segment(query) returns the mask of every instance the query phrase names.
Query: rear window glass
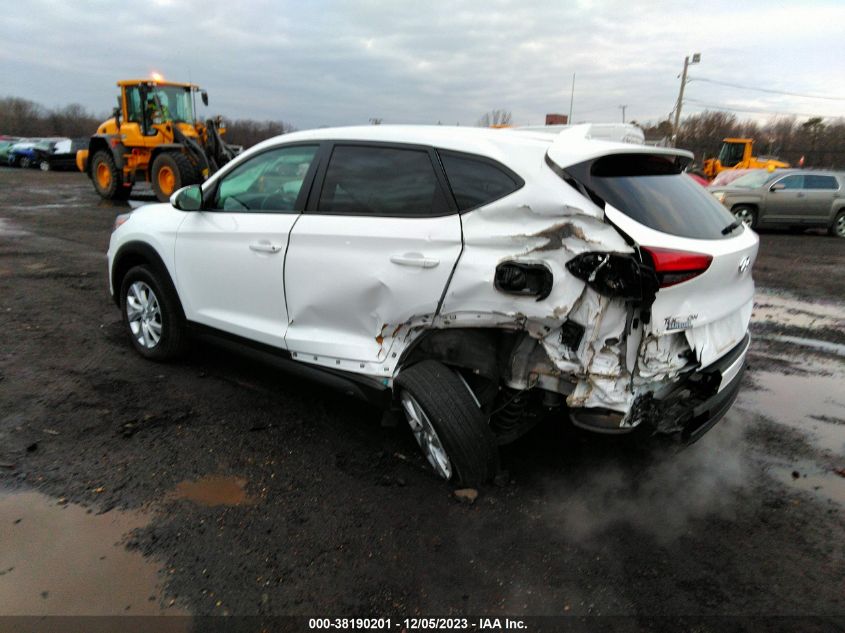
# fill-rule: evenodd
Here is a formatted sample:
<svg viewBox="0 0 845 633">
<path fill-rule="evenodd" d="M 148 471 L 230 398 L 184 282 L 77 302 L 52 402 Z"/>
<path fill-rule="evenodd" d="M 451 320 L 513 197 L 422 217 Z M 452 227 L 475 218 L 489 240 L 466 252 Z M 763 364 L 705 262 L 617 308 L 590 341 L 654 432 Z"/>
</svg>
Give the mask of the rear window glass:
<svg viewBox="0 0 845 633">
<path fill-rule="evenodd" d="M 452 153 L 440 151 L 439 155 L 444 168 L 459 209 L 465 211 L 482 206 L 505 196 L 520 188 L 523 183 L 518 177 L 510 173 L 504 168 L 496 165 L 490 161 Z"/>
<path fill-rule="evenodd" d="M 318 204 L 318 212 L 335 214 L 418 217 L 447 214 L 448 210 L 446 199 L 439 184 L 428 152 L 423 150 L 390 148 L 386 147 L 337 145 L 333 150 Z"/>
<path fill-rule="evenodd" d="M 580 164 L 565 170 L 599 198 L 646 227 L 676 236 L 698 239 L 721 239 L 726 237 L 721 231 L 734 221 L 734 217 L 702 186 L 681 172 L 682 165 L 664 157 L 642 154 L 628 154 L 605 157 L 592 162 Z"/>
</svg>

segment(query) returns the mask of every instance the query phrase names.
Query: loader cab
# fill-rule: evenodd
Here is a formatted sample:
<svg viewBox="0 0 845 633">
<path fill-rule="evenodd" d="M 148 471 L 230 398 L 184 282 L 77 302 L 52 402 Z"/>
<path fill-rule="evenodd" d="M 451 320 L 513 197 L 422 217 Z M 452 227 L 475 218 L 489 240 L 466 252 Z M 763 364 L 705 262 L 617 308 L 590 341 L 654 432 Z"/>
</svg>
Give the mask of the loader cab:
<svg viewBox="0 0 845 633">
<path fill-rule="evenodd" d="M 192 126 L 196 124 L 192 95 L 192 86 L 186 85 L 165 85 L 155 82 L 143 82 L 123 86 L 123 101 L 125 105 L 125 121 L 139 125 L 143 136 L 155 136 L 159 131 L 154 127 L 168 122 L 179 123 L 185 123 Z"/>
<path fill-rule="evenodd" d="M 743 139 L 725 139 L 722 144 L 718 157 L 719 161 L 724 168 L 732 168 L 736 167 L 746 159 L 746 152 L 750 153 L 750 141 Z"/>
</svg>

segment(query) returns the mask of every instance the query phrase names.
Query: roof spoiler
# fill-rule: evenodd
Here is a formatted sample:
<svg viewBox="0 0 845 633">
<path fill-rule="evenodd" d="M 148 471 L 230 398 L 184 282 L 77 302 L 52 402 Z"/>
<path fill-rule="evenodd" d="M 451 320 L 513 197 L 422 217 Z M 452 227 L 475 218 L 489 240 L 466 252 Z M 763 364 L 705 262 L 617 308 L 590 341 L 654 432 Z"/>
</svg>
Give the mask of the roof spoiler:
<svg viewBox="0 0 845 633">
<path fill-rule="evenodd" d="M 642 129 L 630 124 L 584 124 L 563 127 L 563 131 L 559 132 L 551 144 L 547 153 L 548 158 L 561 168 L 611 155 L 624 154 L 645 154 L 679 158 L 685 163 L 693 160 L 693 154 L 687 150 L 643 145 Z"/>
</svg>

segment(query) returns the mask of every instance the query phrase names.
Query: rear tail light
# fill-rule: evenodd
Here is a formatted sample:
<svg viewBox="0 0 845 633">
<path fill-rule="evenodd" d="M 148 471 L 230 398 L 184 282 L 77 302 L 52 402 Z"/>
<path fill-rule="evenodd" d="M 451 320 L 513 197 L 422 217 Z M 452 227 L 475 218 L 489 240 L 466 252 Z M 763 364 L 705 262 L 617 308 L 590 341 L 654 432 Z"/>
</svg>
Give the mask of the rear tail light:
<svg viewBox="0 0 845 633">
<path fill-rule="evenodd" d="M 712 261 L 712 256 L 705 254 L 654 247 L 641 247 L 642 252 L 650 257 L 661 288 L 672 286 L 690 280 L 704 273 L 709 267 Z"/>
</svg>

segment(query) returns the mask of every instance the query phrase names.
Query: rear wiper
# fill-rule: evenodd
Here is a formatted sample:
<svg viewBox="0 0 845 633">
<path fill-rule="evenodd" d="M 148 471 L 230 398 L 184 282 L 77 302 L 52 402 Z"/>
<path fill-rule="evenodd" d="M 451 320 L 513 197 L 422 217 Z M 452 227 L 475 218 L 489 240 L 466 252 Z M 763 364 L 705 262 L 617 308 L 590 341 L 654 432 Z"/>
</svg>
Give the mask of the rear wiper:
<svg viewBox="0 0 845 633">
<path fill-rule="evenodd" d="M 721 230 L 722 235 L 727 235 L 736 229 L 742 226 L 742 222 L 738 220 L 734 221 L 725 227 Z"/>
</svg>

